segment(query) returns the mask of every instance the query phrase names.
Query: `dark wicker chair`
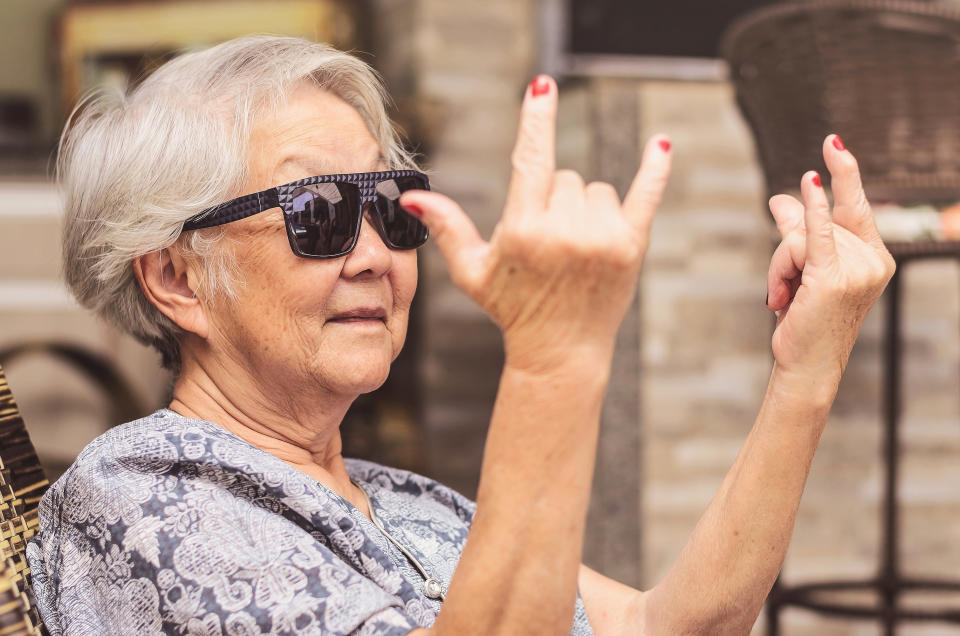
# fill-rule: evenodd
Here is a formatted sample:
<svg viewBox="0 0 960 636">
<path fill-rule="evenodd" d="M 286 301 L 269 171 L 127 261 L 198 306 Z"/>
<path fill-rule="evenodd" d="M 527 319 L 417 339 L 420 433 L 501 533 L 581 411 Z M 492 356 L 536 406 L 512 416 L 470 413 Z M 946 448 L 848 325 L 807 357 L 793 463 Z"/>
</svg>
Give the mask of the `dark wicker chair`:
<svg viewBox="0 0 960 636">
<path fill-rule="evenodd" d="M 722 41 L 722 55 L 728 62 L 739 105 L 752 130 L 770 194 L 797 189 L 800 175 L 809 169 L 825 170 L 817 141 L 835 131 L 858 156 L 868 193 L 874 201 L 957 202 L 960 198 L 960 44 L 960 10 L 933 2 L 881 0 L 811 0 L 777 4 L 744 16 L 730 27 Z"/>
<path fill-rule="evenodd" d="M 728 62 L 739 106 L 752 130 L 769 193 L 797 190 L 802 173 L 815 168 L 827 177 L 819 143 L 829 133 L 838 133 L 858 156 L 868 197 L 874 201 L 942 204 L 960 202 L 960 10 L 934 2 L 882 0 L 811 0 L 781 3 L 747 14 L 730 26 L 722 41 L 722 53 Z M 900 598 L 907 591 L 960 592 L 960 581 L 904 576 L 899 563 L 899 516 L 897 502 L 902 345 L 900 335 L 901 273 L 905 265 L 919 259 L 948 258 L 960 260 L 960 242 L 929 241 L 888 245 L 899 266 L 886 294 L 884 370 L 884 487 L 882 545 L 877 577 L 853 581 L 821 581 L 798 586 L 776 582 L 767 602 L 768 633 L 779 634 L 779 613 L 786 606 L 802 607 L 833 616 L 880 619 L 888 636 L 905 620 L 936 620 L 960 623 L 960 607 L 905 607 Z M 863 604 L 835 595 L 845 591 L 873 591 L 878 602 Z"/>
<path fill-rule="evenodd" d="M 37 506 L 48 484 L 1 366 L 0 368 L 0 558 L 0 635 L 32 636 L 42 633 L 42 627 L 32 599 L 30 571 L 24 556 L 26 544 L 37 530 Z"/>
</svg>

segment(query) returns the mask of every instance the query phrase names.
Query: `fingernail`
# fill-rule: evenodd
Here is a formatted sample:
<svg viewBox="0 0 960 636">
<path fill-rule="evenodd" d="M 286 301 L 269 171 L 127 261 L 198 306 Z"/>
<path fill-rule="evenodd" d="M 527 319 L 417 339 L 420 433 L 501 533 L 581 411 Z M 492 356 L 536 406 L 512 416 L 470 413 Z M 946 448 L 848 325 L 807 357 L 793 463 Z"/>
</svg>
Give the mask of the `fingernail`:
<svg viewBox="0 0 960 636">
<path fill-rule="evenodd" d="M 835 136 L 832 142 L 834 147 L 839 151 L 845 151 L 845 146 L 840 136 Z"/>
<path fill-rule="evenodd" d="M 545 75 L 538 75 L 531 81 L 530 86 L 531 93 L 533 97 L 537 97 L 546 94 L 550 91 L 550 83 L 549 78 Z"/>
<path fill-rule="evenodd" d="M 814 185 L 818 187 L 822 187 L 821 179 L 819 174 L 815 174 L 812 178 L 812 181 Z"/>
<path fill-rule="evenodd" d="M 423 218 L 423 212 L 421 208 L 417 205 L 412 203 L 402 203 L 401 205 L 404 210 L 415 217 L 419 219 Z"/>
<path fill-rule="evenodd" d="M 660 141 L 659 142 L 659 146 L 662 150 L 664 152 L 669 152 L 671 148 L 671 142 L 668 140 L 662 140 Z"/>
</svg>

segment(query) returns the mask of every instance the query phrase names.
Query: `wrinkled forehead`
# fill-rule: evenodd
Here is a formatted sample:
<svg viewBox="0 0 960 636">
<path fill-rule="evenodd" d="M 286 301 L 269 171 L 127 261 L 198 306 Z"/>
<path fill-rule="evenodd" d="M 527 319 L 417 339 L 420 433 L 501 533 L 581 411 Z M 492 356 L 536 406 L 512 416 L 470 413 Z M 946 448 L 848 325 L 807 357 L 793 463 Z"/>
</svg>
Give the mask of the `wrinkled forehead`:
<svg viewBox="0 0 960 636">
<path fill-rule="evenodd" d="M 364 119 L 356 109 L 338 96 L 315 85 L 298 86 L 275 108 L 262 113 L 251 129 L 249 150 L 252 170 L 256 173 L 263 188 L 311 176 L 330 174 L 346 174 L 373 171 L 384 168 L 383 151 Z"/>
</svg>

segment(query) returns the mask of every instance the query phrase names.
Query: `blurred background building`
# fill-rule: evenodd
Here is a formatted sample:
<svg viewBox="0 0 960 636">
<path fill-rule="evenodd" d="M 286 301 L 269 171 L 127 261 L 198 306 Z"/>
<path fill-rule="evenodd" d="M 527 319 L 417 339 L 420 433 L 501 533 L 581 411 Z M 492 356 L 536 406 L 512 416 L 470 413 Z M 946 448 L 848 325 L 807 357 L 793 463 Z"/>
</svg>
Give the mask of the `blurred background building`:
<svg viewBox="0 0 960 636">
<path fill-rule="evenodd" d="M 165 404 L 171 385 L 156 355 L 79 309 L 59 282 L 59 202 L 50 178 L 52 153 L 66 114 L 84 91 L 99 84 L 130 85 L 178 51 L 252 32 L 284 33 L 323 40 L 357 52 L 383 74 L 397 105 L 394 115 L 431 172 L 434 187 L 455 197 L 488 235 L 498 218 L 505 194 L 520 100 L 529 78 L 540 71 L 553 73 L 561 83 L 560 164 L 625 190 L 636 169 L 643 138 L 666 131 L 675 143 L 675 171 L 655 228 L 638 295 L 622 330 L 606 411 L 585 552 L 588 564 L 631 585 L 650 587 L 666 572 L 724 476 L 755 418 L 770 368 L 771 317 L 764 307 L 766 268 L 775 235 L 765 205 L 767 190 L 751 132 L 739 113 L 725 64 L 718 59 L 721 34 L 735 17 L 770 0 L 678 1 L 657 3 L 544 0 L 173 0 L 132 2 L 0 0 L 0 357 L 46 468 L 55 477 L 85 444 L 107 427 Z M 439 253 L 430 244 L 421 251 L 421 281 L 409 342 L 388 385 L 359 401 L 344 426 L 347 446 L 354 454 L 418 470 L 473 496 L 502 356 L 497 330 L 450 282 Z M 960 570 L 960 272 L 952 260 L 913 264 L 904 274 L 905 401 L 902 422 L 901 520 L 904 571 L 952 577 Z M 877 307 L 864 326 L 812 470 L 783 577 L 791 581 L 869 577 L 875 573 L 881 523 L 881 368 L 883 307 Z M 879 634 L 871 621 L 842 621 L 790 608 L 781 619 L 785 634 Z M 899 634 L 960 634 L 956 626 L 908 624 Z M 960 608 L 960 596 L 934 599 Z"/>
</svg>

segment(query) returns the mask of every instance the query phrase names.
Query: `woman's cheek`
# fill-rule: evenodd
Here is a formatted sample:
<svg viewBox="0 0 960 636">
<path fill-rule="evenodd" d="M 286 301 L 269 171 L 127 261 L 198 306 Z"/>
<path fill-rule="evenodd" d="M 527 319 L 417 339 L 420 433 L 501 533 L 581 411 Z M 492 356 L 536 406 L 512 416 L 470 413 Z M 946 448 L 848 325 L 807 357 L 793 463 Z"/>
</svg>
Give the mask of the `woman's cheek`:
<svg viewBox="0 0 960 636">
<path fill-rule="evenodd" d="M 390 327 L 393 347 L 393 359 L 399 354 L 404 344 L 409 322 L 409 312 L 416 291 L 418 279 L 417 264 L 417 251 L 397 252 L 391 279 L 393 290 L 393 299 L 392 318 Z"/>
<path fill-rule="evenodd" d="M 418 278 L 417 251 L 412 250 L 401 252 L 396 252 L 393 279 L 395 307 L 403 307 L 404 313 L 408 311 L 417 288 Z"/>
</svg>

